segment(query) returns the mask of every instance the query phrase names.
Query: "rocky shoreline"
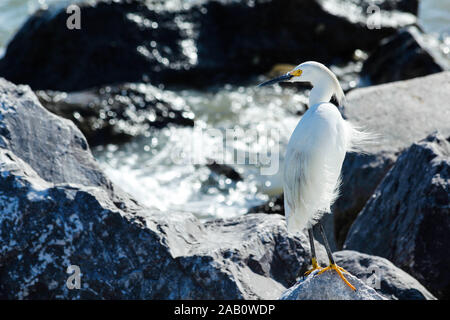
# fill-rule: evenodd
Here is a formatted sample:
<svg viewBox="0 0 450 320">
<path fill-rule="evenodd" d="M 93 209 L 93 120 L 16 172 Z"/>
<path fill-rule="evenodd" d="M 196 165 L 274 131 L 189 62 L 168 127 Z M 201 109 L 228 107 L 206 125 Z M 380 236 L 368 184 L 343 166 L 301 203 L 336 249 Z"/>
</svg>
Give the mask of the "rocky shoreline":
<svg viewBox="0 0 450 320">
<path fill-rule="evenodd" d="M 309 263 L 309 252 L 306 236 L 302 233 L 292 236 L 287 234 L 284 218 L 280 215 L 253 214 L 230 220 L 215 220 L 204 223 L 185 213 L 166 215 L 144 208 L 108 180 L 97 167 L 84 137 L 72 123 L 46 111 L 28 87 L 14 85 L 2 79 L 0 93 L 2 129 L 0 204 L 2 214 L 0 218 L 0 234 L 3 244 L 0 255 L 2 298 L 110 298 L 169 299 L 185 298 L 224 299 L 271 299 L 279 297 L 284 290 L 295 283 L 295 276 L 299 270 L 307 271 Z M 393 280 L 389 283 L 390 293 L 379 291 L 393 298 L 405 298 L 402 293 L 397 296 L 391 292 L 413 290 L 415 298 L 434 298 L 431 294 L 405 272 L 389 272 Z M 76 292 L 68 290 L 65 284 L 67 265 L 80 265 L 85 286 Z M 443 255 L 438 253 L 434 258 L 433 268 L 445 274 L 446 266 Z M 442 215 L 441 228 L 448 225 L 448 208 L 439 206 L 432 211 Z M 341 256 L 337 252 L 340 265 L 350 265 L 354 255 Z M 435 187 L 448 191 L 448 176 L 441 176 L 441 183 Z M 358 224 L 358 217 L 345 246 L 351 248 L 353 230 Z M 431 136 L 427 141 L 440 140 L 448 151 L 448 141 Z M 433 247 L 436 241 L 422 237 L 423 244 Z M 323 248 L 317 243 L 322 261 L 326 261 Z M 53 144 L 47 139 L 52 136 L 58 140 L 58 144 Z M 399 162 L 408 161 L 408 150 Z M 395 174 L 395 165 L 385 179 Z M 410 279 L 404 282 L 397 274 Z M 424 277 L 422 283 L 432 285 Z M 443 202 L 448 193 L 441 193 Z M 365 217 L 367 208 L 359 216 Z M 47 169 L 46 164 L 52 165 L 52 170 Z M 364 233 L 357 233 L 358 237 L 364 237 Z M 374 261 L 380 258 L 367 256 Z M 429 156 L 424 161 L 434 161 Z M 367 242 L 372 238 L 366 233 Z M 47 125 L 39 126 L 44 120 Z M 437 292 L 445 292 L 445 287 Z"/>
<path fill-rule="evenodd" d="M 258 1 L 254 3 L 219 0 L 167 8 L 159 2 L 97 0 L 94 4 L 81 3 L 84 29 L 73 32 L 57 27 L 65 23 L 66 13 L 52 8 L 35 12 L 11 41 L 0 63 L 0 299 L 428 299 L 450 299 L 448 250 L 450 230 L 449 196 L 450 192 L 450 75 L 447 57 L 435 46 L 428 46 L 420 29 L 414 26 L 417 1 L 383 1 L 380 29 L 367 29 L 368 15 L 344 1 Z M 354 63 L 357 49 L 369 53 L 357 73 L 360 87 L 349 91 L 343 115 L 355 124 L 380 135 L 364 154 L 348 154 L 343 167 L 342 191 L 333 208 L 334 215 L 325 217 L 325 225 L 338 263 L 352 274 L 351 279 L 360 290 L 352 295 L 336 276 L 295 278 L 310 268 L 309 241 L 304 233 L 287 234 L 282 196 L 273 197 L 267 204 L 251 209 L 249 214 L 236 218 L 201 221 L 188 212 L 162 212 L 144 206 L 108 179 L 92 155 L 90 147 L 112 143 L 125 143 L 149 130 L 157 130 L 166 126 L 193 126 L 196 119 L 190 108 L 165 88 L 187 87 L 204 88 L 225 83 L 247 84 L 279 63 L 293 63 L 310 58 L 334 65 Z M 67 288 L 67 268 L 72 265 L 80 266 L 82 285 L 77 291 Z M 207 166 L 212 171 L 236 181 L 245 179 L 230 166 L 221 166 L 213 162 Z M 323 265 L 328 261 L 323 246 L 317 241 L 318 258 Z M 272 15 L 285 17 L 270 24 L 264 22 Z M 369 2 L 362 0 L 358 3 L 365 9 Z"/>
</svg>

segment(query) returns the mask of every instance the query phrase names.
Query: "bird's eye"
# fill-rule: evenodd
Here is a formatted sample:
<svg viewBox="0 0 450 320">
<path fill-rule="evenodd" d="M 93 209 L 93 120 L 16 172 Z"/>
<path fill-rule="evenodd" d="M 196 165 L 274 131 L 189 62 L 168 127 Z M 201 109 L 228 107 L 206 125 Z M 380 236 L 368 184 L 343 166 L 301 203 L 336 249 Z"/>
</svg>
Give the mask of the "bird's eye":
<svg viewBox="0 0 450 320">
<path fill-rule="evenodd" d="M 302 72 L 302 70 L 300 69 L 296 69 L 298 70 L 294 70 L 290 72 L 290 75 L 297 77 L 301 76 Z"/>
</svg>

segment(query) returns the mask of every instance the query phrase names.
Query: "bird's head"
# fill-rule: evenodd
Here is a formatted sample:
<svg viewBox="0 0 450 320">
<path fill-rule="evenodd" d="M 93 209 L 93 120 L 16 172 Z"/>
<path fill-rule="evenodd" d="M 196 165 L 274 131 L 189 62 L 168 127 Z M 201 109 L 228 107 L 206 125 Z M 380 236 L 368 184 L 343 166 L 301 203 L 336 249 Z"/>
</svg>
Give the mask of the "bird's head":
<svg viewBox="0 0 450 320">
<path fill-rule="evenodd" d="M 345 98 L 344 94 L 337 78 L 325 65 L 314 61 L 308 61 L 300 64 L 290 71 L 283 75 L 265 82 L 261 83 L 258 87 L 264 86 L 280 82 L 309 82 L 313 87 L 322 88 L 329 88 L 330 96 L 335 95 L 341 105 L 341 103 Z"/>
<path fill-rule="evenodd" d="M 320 80 L 325 77 L 330 75 L 334 76 L 328 68 L 322 64 L 314 61 L 308 61 L 300 64 L 290 71 L 283 75 L 273 79 L 267 81 L 260 84 L 259 87 L 260 87 L 280 82 L 309 82 L 313 85 Z"/>
</svg>

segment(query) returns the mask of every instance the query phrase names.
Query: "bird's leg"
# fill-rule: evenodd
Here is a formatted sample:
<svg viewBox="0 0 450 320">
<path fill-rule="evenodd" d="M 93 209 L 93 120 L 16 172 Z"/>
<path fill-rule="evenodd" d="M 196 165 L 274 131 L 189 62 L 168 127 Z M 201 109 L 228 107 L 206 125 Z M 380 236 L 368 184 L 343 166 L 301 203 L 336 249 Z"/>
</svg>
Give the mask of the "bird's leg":
<svg viewBox="0 0 450 320">
<path fill-rule="evenodd" d="M 357 290 L 356 289 L 345 277 L 342 273 L 348 273 L 346 270 L 336 265 L 325 233 L 323 226 L 319 220 L 319 228 L 321 235 L 324 240 L 324 242 L 326 250 L 330 263 L 329 267 L 324 268 L 317 273 L 317 275 L 319 275 L 324 272 L 328 270 L 335 270 L 343 281 L 353 290 Z"/>
<path fill-rule="evenodd" d="M 312 228 L 308 228 L 309 240 L 310 240 L 311 256 L 312 269 L 308 271 L 304 274 L 306 276 L 313 272 L 314 271 L 320 269 L 322 269 L 323 268 L 319 266 L 317 261 L 314 243 L 313 229 Z"/>
</svg>

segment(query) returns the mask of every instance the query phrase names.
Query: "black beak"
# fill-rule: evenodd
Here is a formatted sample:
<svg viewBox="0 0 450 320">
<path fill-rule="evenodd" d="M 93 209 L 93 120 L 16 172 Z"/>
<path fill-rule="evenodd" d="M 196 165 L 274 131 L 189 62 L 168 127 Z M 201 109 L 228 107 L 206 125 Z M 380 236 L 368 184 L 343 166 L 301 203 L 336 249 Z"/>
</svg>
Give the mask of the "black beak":
<svg viewBox="0 0 450 320">
<path fill-rule="evenodd" d="M 260 87 L 269 85 L 283 81 L 286 81 L 292 78 L 293 76 L 291 74 L 287 73 L 287 74 L 281 76 L 267 81 L 260 84 L 257 86 Z"/>
</svg>

